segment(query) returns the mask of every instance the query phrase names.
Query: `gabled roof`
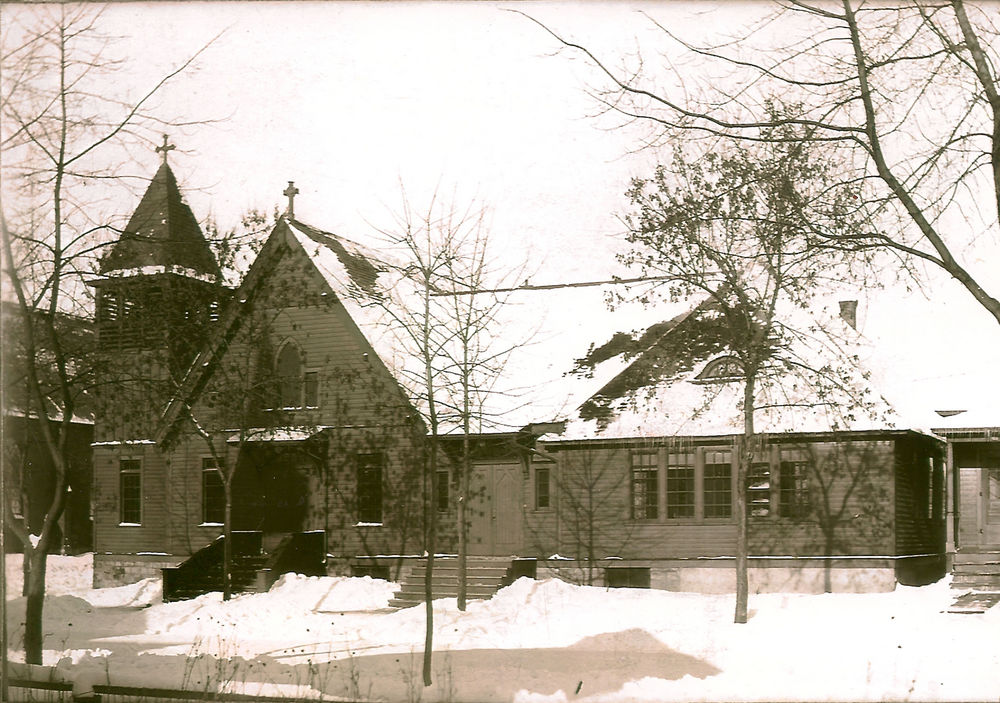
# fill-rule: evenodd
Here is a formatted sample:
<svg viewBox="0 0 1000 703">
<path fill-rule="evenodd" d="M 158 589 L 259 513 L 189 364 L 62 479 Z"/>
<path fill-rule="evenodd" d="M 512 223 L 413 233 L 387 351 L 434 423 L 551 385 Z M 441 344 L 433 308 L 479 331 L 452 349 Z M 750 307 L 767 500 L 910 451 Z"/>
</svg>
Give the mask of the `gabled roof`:
<svg viewBox="0 0 1000 703">
<path fill-rule="evenodd" d="M 731 353 L 723 344 L 715 348 L 694 338 L 685 340 L 686 321 L 712 312 L 702 305 L 693 308 L 689 316 L 661 327 L 663 333 L 570 416 L 565 433 L 551 440 L 710 436 L 741 434 L 743 430 L 743 383 L 733 378 L 710 379 L 698 378 L 707 365 Z M 900 419 L 891 404 L 873 387 L 865 361 L 872 351 L 868 342 L 827 307 L 805 311 L 791 307 L 781 312 L 792 332 L 781 355 L 757 384 L 755 431 L 765 433 L 817 432 L 873 430 L 893 428 Z M 842 386 L 821 383 L 810 369 L 835 369 Z M 606 362 L 597 357 L 596 367 Z"/>
<path fill-rule="evenodd" d="M 121 274 L 125 272 L 146 272 L 157 270 L 179 272 L 187 275 L 216 278 L 220 275 L 219 267 L 197 221 L 188 205 L 183 202 L 174 174 L 164 160 L 157 171 L 120 238 L 102 261 L 100 269 L 102 274 Z"/>
</svg>

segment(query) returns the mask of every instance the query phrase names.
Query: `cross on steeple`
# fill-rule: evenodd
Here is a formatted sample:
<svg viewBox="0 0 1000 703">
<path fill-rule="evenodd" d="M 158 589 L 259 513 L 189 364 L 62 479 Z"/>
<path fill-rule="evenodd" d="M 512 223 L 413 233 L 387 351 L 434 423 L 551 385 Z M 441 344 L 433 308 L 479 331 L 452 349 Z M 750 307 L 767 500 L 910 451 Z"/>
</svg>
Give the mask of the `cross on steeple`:
<svg viewBox="0 0 1000 703">
<path fill-rule="evenodd" d="M 282 192 L 288 199 L 288 204 L 286 214 L 289 219 L 294 219 L 294 198 L 300 191 L 294 185 L 294 181 L 288 181 L 288 187 Z"/>
<path fill-rule="evenodd" d="M 167 156 L 169 151 L 177 148 L 173 145 L 168 143 L 168 135 L 164 134 L 163 137 L 163 143 L 161 146 L 157 146 L 155 150 L 158 153 L 162 153 L 162 158 L 164 165 L 167 161 Z"/>
</svg>

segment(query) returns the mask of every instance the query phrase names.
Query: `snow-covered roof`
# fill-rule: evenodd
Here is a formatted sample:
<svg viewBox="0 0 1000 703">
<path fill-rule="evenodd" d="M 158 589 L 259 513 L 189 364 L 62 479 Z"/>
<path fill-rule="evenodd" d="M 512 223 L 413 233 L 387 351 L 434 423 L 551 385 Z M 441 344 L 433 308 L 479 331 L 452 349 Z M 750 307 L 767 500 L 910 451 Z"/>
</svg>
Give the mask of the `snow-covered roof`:
<svg viewBox="0 0 1000 703">
<path fill-rule="evenodd" d="M 697 307 L 698 301 L 671 301 L 649 294 L 650 283 L 607 283 L 599 285 L 557 288 L 527 285 L 502 294 L 505 301 L 490 329 L 493 351 L 506 350 L 503 372 L 482 398 L 482 432 L 517 430 L 532 423 L 568 422 L 561 439 L 724 435 L 742 432 L 742 384 L 738 382 L 706 382 L 697 378 L 706 360 L 605 401 L 611 415 L 598 420 L 581 408 L 633 365 L 639 352 L 635 345 L 651 338 Z M 874 317 L 864 325 L 869 303 L 863 300 L 857 330 L 840 317 L 839 301 L 859 295 L 858 291 L 818 291 L 809 310 L 790 307 L 779 314 L 796 333 L 784 354 L 812 368 L 836 368 L 846 384 L 839 390 L 827 389 L 821 402 L 816 396 L 818 387 L 803 372 L 785 369 L 783 378 L 767 377 L 759 384 L 756 430 L 769 433 L 845 431 L 999 426 L 997 403 L 982 402 L 996 395 L 984 393 L 983 368 L 954 369 L 932 390 L 925 378 L 935 362 L 900 346 L 895 333 L 882 331 Z M 411 308 L 420 301 L 420 287 L 383 253 L 292 220 L 289 228 L 381 359 L 419 407 L 423 404 L 423 389 L 413 380 L 420 375 L 420 363 L 409 340 L 394 324 L 392 310 Z M 604 344 L 609 351 L 592 364 L 578 364 L 589 351 Z M 626 353 L 610 343 L 618 333 L 628 335 L 634 342 Z M 965 410 L 945 418 L 933 411 Z M 957 372 L 965 375 L 962 385 L 953 380 Z"/>
<path fill-rule="evenodd" d="M 575 361 L 616 332 L 638 332 L 686 311 L 688 303 L 664 303 L 652 306 L 641 301 L 650 284 L 609 284 L 549 289 L 531 286 L 499 294 L 505 301 L 489 328 L 492 352 L 502 352 L 503 371 L 482 398 L 482 432 L 517 430 L 531 423 L 565 420 L 588 398 L 629 363 L 619 354 L 589 373 L 572 373 Z M 420 406 L 425 392 L 414 379 L 420 375 L 419 360 L 412 343 L 394 320 L 392 308 L 411 307 L 420 303 L 420 287 L 400 272 L 404 269 L 384 254 L 341 237 L 293 221 L 286 224 L 387 368 Z M 611 295 L 621 300 L 611 309 L 607 302 Z"/>
<path fill-rule="evenodd" d="M 871 343 L 844 322 L 836 312 L 837 301 L 832 298 L 825 307 L 821 301 L 808 311 L 789 306 L 777 316 L 789 329 L 781 356 L 757 381 L 755 431 L 763 433 L 854 431 L 901 428 L 900 416 L 871 380 L 866 361 L 872 354 Z M 604 413 L 582 412 L 571 418 L 563 434 L 545 438 L 562 440 L 730 435 L 743 433 L 743 383 L 736 379 L 703 379 L 698 377 L 709 363 L 726 355 L 725 349 L 641 386 L 601 399 Z"/>
</svg>

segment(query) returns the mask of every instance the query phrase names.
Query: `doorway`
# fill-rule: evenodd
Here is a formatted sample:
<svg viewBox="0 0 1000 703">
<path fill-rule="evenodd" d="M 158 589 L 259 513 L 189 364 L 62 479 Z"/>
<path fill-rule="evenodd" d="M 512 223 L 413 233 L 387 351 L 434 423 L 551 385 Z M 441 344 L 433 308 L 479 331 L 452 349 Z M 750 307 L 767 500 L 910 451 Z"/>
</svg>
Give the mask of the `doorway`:
<svg viewBox="0 0 1000 703">
<path fill-rule="evenodd" d="M 516 554 L 522 547 L 523 528 L 522 523 L 522 484 L 520 463 L 478 464 L 473 466 L 470 482 L 469 508 L 467 512 L 468 530 L 468 550 L 471 555 L 507 556 Z"/>
</svg>

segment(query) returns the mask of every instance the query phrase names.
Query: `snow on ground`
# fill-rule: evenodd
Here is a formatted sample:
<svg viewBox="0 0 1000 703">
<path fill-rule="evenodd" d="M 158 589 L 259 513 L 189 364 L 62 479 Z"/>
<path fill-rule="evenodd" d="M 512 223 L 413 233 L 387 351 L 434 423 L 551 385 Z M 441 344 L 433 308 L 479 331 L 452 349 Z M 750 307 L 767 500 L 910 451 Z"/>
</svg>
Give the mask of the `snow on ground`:
<svg viewBox="0 0 1000 703">
<path fill-rule="evenodd" d="M 88 590 L 68 576 L 55 576 L 45 609 L 46 661 L 68 679 L 86 675 L 118 684 L 381 700 L 528 701 L 863 700 L 998 700 L 1000 693 L 1000 605 L 980 616 L 944 613 L 956 594 L 946 582 L 881 594 L 751 595 L 749 624 L 732 624 L 733 596 L 573 586 L 559 581 L 520 580 L 488 601 L 471 601 L 467 613 L 458 612 L 454 598 L 435 601 L 435 686 L 423 690 L 420 679 L 424 608 L 393 611 L 386 607 L 394 585 L 367 578 L 323 578 L 286 575 L 268 593 L 240 596 L 225 604 L 216 593 L 177 603 L 161 603 L 156 579 L 113 589 Z M 8 600 L 8 623 L 15 645 L 23 628 L 23 598 Z M 50 560 L 50 573 L 81 568 L 85 561 Z"/>
</svg>

